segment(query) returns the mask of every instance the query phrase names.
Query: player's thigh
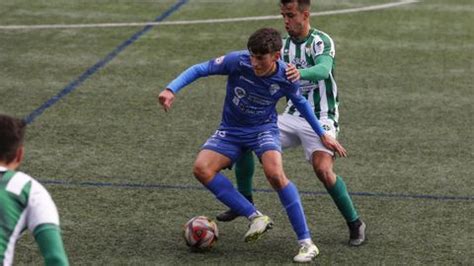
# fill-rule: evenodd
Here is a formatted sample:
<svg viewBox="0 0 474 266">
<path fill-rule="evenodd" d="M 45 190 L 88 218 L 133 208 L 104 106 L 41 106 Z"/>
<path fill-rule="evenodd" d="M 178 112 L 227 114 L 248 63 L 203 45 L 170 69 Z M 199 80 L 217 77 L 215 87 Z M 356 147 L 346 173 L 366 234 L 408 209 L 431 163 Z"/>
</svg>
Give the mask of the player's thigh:
<svg viewBox="0 0 474 266">
<path fill-rule="evenodd" d="M 270 150 L 263 153 L 261 157 L 262 166 L 264 171 L 264 173 L 270 183 L 274 189 L 280 189 L 286 186 L 289 182 L 284 172 L 283 167 L 282 157 L 280 152 L 275 150 Z"/>
<path fill-rule="evenodd" d="M 306 160 L 310 162 L 312 161 L 312 155 L 317 151 L 325 152 L 331 156 L 335 155 L 333 151 L 326 148 L 321 141 L 320 137 L 316 134 L 310 125 L 306 122 L 307 123 L 301 123 L 299 131 L 299 137 L 301 141 L 304 151 Z M 321 119 L 320 122 L 322 126 L 326 133 L 335 138 L 336 136 L 336 128 L 332 120 Z"/>
<path fill-rule="evenodd" d="M 225 131 L 217 130 L 203 145 L 195 161 L 193 169 L 193 173 L 198 180 L 204 184 L 206 184 L 212 180 L 216 173 L 225 168 L 230 167 L 233 163 L 240 155 L 241 151 L 241 147 L 238 141 L 235 141 L 233 136 Z"/>
<path fill-rule="evenodd" d="M 291 115 L 285 114 L 281 115 L 279 115 L 278 120 L 278 126 L 280 133 L 280 137 L 281 147 L 284 149 L 297 146 L 301 144 L 299 137 L 298 138 L 297 126 L 295 123 L 295 117 Z"/>
<path fill-rule="evenodd" d="M 204 171 L 209 172 L 216 173 L 225 168 L 231 166 L 231 159 L 224 155 L 213 150 L 207 149 L 202 149 L 198 154 L 194 164 L 194 168 L 202 172 Z"/>
</svg>

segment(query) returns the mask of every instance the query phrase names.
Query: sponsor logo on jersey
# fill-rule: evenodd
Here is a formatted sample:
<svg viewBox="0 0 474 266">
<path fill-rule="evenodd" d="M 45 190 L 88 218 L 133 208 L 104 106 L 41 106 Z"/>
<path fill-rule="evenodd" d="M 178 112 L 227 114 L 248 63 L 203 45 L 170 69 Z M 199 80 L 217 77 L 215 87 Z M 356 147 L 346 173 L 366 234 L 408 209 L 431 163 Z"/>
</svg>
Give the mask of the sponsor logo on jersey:
<svg viewBox="0 0 474 266">
<path fill-rule="evenodd" d="M 319 41 L 314 44 L 316 45 L 313 45 L 313 53 L 318 54 L 322 53 L 322 52 L 324 49 L 324 43 L 321 41 Z"/>
<path fill-rule="evenodd" d="M 240 102 L 240 99 L 238 97 L 234 96 L 232 100 L 232 101 L 234 104 L 234 105 L 238 106 Z"/>
<path fill-rule="evenodd" d="M 299 58 L 294 58 L 291 63 L 298 69 L 303 68 L 309 67 L 308 66 L 308 64 L 306 60 Z"/>
<path fill-rule="evenodd" d="M 226 131 L 216 130 L 215 135 L 214 133 L 215 136 L 224 137 L 226 136 Z"/>
<path fill-rule="evenodd" d="M 257 95 L 249 94 L 247 98 L 249 101 L 257 104 L 266 106 L 274 104 L 273 103 L 273 99 L 269 98 L 264 98 Z"/>
<path fill-rule="evenodd" d="M 273 95 L 280 90 L 280 88 L 278 84 L 271 84 L 270 88 L 269 89 L 271 95 Z"/>
<path fill-rule="evenodd" d="M 214 60 L 215 64 L 219 65 L 220 64 L 224 61 L 225 56 L 220 56 L 222 57 L 219 57 Z"/>
<path fill-rule="evenodd" d="M 234 90 L 235 95 L 240 99 L 246 96 L 246 92 L 243 88 L 239 87 L 235 87 Z"/>
</svg>

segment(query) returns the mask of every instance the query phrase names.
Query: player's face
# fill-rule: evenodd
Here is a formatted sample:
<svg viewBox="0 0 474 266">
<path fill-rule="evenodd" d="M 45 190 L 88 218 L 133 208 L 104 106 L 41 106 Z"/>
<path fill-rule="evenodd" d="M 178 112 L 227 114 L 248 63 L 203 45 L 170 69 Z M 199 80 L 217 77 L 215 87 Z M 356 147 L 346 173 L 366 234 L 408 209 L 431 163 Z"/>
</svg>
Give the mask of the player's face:
<svg viewBox="0 0 474 266">
<path fill-rule="evenodd" d="M 284 22 L 286 30 L 291 37 L 296 38 L 304 38 L 306 33 L 305 32 L 305 23 L 308 23 L 309 15 L 309 11 L 299 11 L 297 2 L 292 2 L 284 5 L 280 5 L 280 9 Z"/>
<path fill-rule="evenodd" d="M 267 76 L 272 75 L 276 68 L 276 62 L 279 58 L 280 54 L 280 52 L 275 52 L 273 53 L 269 53 L 261 55 L 262 54 L 251 54 L 251 62 L 255 75 L 260 77 L 265 76 Z"/>
</svg>

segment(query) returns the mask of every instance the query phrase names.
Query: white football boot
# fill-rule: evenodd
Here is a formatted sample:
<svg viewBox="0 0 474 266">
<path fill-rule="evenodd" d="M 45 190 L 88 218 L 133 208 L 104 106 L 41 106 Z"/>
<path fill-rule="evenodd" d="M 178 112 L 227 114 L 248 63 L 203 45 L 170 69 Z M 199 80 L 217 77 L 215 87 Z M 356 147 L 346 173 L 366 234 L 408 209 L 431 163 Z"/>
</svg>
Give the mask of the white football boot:
<svg viewBox="0 0 474 266">
<path fill-rule="evenodd" d="M 319 250 L 315 244 L 313 243 L 309 244 L 302 244 L 300 248 L 299 252 L 293 259 L 294 262 L 301 263 L 310 262 L 319 254 Z"/>
<path fill-rule="evenodd" d="M 273 223 L 269 216 L 268 216 L 260 214 L 257 215 L 251 219 L 251 222 L 249 226 L 249 230 L 246 233 L 244 238 L 245 242 L 252 242 L 257 240 L 268 230 L 272 228 L 273 224 Z"/>
</svg>

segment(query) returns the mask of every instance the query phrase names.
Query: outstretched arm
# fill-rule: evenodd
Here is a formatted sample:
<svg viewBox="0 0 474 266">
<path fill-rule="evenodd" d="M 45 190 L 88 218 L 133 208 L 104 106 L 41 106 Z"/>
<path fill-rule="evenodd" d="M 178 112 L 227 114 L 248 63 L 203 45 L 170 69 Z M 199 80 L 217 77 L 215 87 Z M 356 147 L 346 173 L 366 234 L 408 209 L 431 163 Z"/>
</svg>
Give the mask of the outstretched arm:
<svg viewBox="0 0 474 266">
<path fill-rule="evenodd" d="M 209 76 L 209 62 L 205 62 L 203 63 L 197 64 L 190 67 L 179 75 L 179 76 L 166 86 L 166 89 L 161 92 L 158 97 L 158 101 L 163 107 L 166 112 L 170 109 L 175 97 L 175 94 L 180 90 L 197 79 L 203 77 Z"/>
</svg>

